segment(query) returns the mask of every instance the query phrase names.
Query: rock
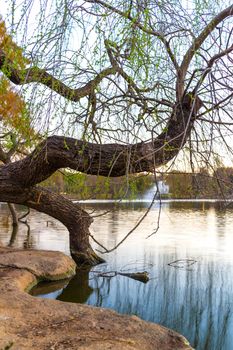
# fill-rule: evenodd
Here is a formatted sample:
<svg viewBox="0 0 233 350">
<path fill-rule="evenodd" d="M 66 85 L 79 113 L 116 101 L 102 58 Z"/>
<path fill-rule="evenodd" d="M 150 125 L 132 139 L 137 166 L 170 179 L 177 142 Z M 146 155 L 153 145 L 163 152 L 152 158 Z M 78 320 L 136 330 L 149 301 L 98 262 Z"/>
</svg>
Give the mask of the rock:
<svg viewBox="0 0 233 350">
<path fill-rule="evenodd" d="M 192 349 L 185 338 L 178 334 L 161 326 L 143 321 L 135 316 L 121 315 L 111 310 L 93 307 L 85 305 L 62 302 L 48 299 L 36 298 L 24 292 L 42 279 L 53 280 L 71 276 L 74 272 L 75 265 L 71 258 L 61 253 L 44 251 L 18 250 L 0 248 L 0 350 L 7 348 L 14 350 L 44 350 L 69 350 L 73 349 L 86 350 L 105 350 L 109 349 L 120 350 L 137 349 L 152 350 L 175 350 Z"/>
<path fill-rule="evenodd" d="M 71 277 L 75 274 L 76 266 L 75 262 L 72 259 L 60 252 L 50 251 L 26 250 L 16 249 L 12 249 L 0 247 L 0 267 L 8 267 L 18 269 L 24 269 L 32 273 L 36 277 L 38 281 L 43 280 L 59 280 Z"/>
</svg>

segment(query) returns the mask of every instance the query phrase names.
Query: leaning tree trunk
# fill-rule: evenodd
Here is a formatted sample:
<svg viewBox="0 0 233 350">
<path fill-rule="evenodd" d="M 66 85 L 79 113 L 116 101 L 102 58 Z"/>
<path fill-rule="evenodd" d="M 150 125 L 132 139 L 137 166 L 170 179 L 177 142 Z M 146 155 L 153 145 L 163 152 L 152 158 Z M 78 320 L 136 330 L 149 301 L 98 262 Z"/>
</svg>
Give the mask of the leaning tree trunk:
<svg viewBox="0 0 233 350">
<path fill-rule="evenodd" d="M 178 154 L 179 150 L 183 147 L 190 133 L 198 111 L 202 104 L 199 98 L 190 93 L 183 98 L 182 102 L 175 105 L 165 130 L 151 142 L 143 142 L 131 145 L 113 144 L 93 144 L 59 136 L 52 136 L 41 143 L 30 155 L 19 161 L 0 166 L 0 201 L 10 203 L 22 204 L 47 214 L 62 222 L 68 229 L 70 236 L 70 243 L 71 255 L 77 263 L 92 265 L 102 262 L 102 258 L 98 257 L 91 247 L 89 241 L 89 227 L 92 221 L 90 217 L 81 207 L 60 195 L 51 192 L 35 185 L 47 178 L 58 169 L 68 167 L 87 174 L 109 176 L 113 177 L 145 171 L 153 171 L 157 167 L 165 164 Z"/>
<path fill-rule="evenodd" d="M 47 214 L 63 223 L 69 231 L 70 248 L 71 256 L 79 266 L 86 265 L 92 266 L 104 262 L 104 260 L 95 253 L 90 244 L 89 239 L 89 229 L 92 219 L 89 214 L 85 211 L 77 204 L 76 204 L 62 196 L 41 187 L 24 188 L 15 183 L 5 181 L 3 185 L 0 180 L 0 200 L 4 202 L 12 202 L 24 205 Z"/>
<path fill-rule="evenodd" d="M 13 152 L 14 154 L 14 146 L 10 151 L 6 152 L 5 153 L 0 143 L 0 161 L 4 164 L 9 164 L 11 161 L 11 156 Z M 18 218 L 16 209 L 14 204 L 12 203 L 6 203 L 8 204 L 8 208 L 11 215 L 12 220 L 13 230 L 14 231 L 16 232 L 16 230 L 14 230 L 14 226 L 18 226 Z"/>
<path fill-rule="evenodd" d="M 87 212 L 83 210 L 80 206 L 60 195 L 49 191 L 40 187 L 36 187 L 30 190 L 30 197 L 26 204 L 32 208 L 49 215 L 63 223 L 69 231 L 70 251 L 72 257 L 78 265 L 96 265 L 105 261 L 95 253 L 90 244 L 89 239 L 90 234 L 89 227 L 93 220 Z"/>
</svg>

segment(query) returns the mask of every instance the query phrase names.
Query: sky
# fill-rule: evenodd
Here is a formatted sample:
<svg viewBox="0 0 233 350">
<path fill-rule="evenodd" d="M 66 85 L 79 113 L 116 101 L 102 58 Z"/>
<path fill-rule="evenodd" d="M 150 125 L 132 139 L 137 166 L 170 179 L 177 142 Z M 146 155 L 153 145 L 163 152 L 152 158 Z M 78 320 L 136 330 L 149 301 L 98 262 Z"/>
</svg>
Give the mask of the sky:
<svg viewBox="0 0 233 350">
<path fill-rule="evenodd" d="M 72 113 L 71 107 L 69 107 L 69 103 L 62 101 L 62 98 L 58 103 L 58 99 L 54 94 L 48 92 L 44 93 L 43 88 L 38 88 L 35 97 L 41 100 L 43 106 L 43 99 L 46 101 L 47 109 L 43 119 L 41 112 L 37 120 L 37 125 L 41 125 L 41 129 L 54 129 L 57 125 L 62 124 L 61 131 L 66 133 L 69 128 L 67 118 L 61 115 L 60 110 L 65 107 L 66 111 Z M 51 41 L 51 46 L 47 44 L 47 47 L 39 47 L 36 41 L 36 36 L 43 34 L 37 32 L 35 19 L 38 18 L 39 1 L 32 1 L 33 6 L 27 19 L 28 21 L 28 32 L 26 33 L 28 37 L 35 37 L 35 46 L 32 52 L 36 53 L 40 51 L 42 52 L 49 52 L 52 48 L 53 43 Z M 12 22 L 12 17 L 7 15 L 11 10 L 11 4 L 14 3 L 16 10 L 14 15 L 17 23 L 18 11 L 18 4 L 22 4 L 22 0 L 11 1 L 3 0 L 5 6 L 2 7 L 1 12 L 4 18 L 6 18 L 8 23 Z M 74 33 L 77 34 L 70 37 L 70 47 L 72 48 L 73 52 L 78 51 L 82 42 L 78 30 Z M 226 153 L 222 151 L 222 145 L 216 147 L 226 165 L 231 165 L 232 161 Z M 27 40 L 24 32 L 19 27 L 17 30 L 18 43 L 25 43 Z M 89 44 L 90 49 L 96 38 L 96 33 L 93 31 L 88 32 Z M 47 13 L 49 13 L 49 7 L 53 14 L 55 1 L 53 0 L 47 0 Z M 83 61 L 87 65 L 90 57 L 88 51 L 86 51 L 83 57 L 78 61 Z M 48 23 L 43 23 L 42 27 L 45 28 L 51 25 L 55 15 L 50 15 Z M 190 1 L 181 1 L 188 9 L 191 9 L 194 2 Z M 29 96 L 34 96 L 34 87 L 32 86 L 26 94 Z M 79 129 L 77 126 L 75 136 L 79 136 Z M 221 6 L 225 6 L 226 2 L 221 2 Z M 77 80 L 82 78 L 82 76 L 77 75 Z M 198 3 L 203 7 L 204 1 Z M 82 103 L 85 109 L 85 98 Z M 55 65 L 52 61 L 51 65 Z M 81 1 L 76 2 L 81 4 Z M 197 6 L 198 1 L 195 1 Z M 181 160 L 179 164 L 182 164 Z M 186 164 L 186 161 L 182 162 Z M 185 165 L 181 165 L 182 168 Z M 72 59 L 71 55 L 69 58 Z"/>
</svg>

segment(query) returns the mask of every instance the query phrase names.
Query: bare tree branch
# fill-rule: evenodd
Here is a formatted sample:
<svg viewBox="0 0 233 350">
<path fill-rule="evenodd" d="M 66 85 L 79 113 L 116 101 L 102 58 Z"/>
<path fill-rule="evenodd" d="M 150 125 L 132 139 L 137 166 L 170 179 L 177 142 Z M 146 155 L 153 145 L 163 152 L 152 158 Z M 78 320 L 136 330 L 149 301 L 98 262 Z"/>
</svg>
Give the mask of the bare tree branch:
<svg viewBox="0 0 233 350">
<path fill-rule="evenodd" d="M 48 87 L 52 90 L 56 92 L 67 99 L 75 102 L 79 101 L 81 98 L 92 94 L 100 82 L 105 78 L 110 75 L 114 75 L 116 72 L 113 67 L 107 68 L 101 71 L 95 78 L 91 80 L 81 88 L 73 89 L 64 84 L 63 82 L 46 72 L 46 70 L 35 67 L 30 68 L 21 70 L 14 68 L 13 64 L 6 57 L 5 53 L 0 49 L 0 70 L 6 73 L 6 75 L 14 84 L 19 85 L 31 83 L 40 83 Z"/>
<path fill-rule="evenodd" d="M 231 5 L 219 13 L 216 17 L 211 20 L 197 38 L 195 38 L 192 44 L 187 51 L 184 56 L 181 64 L 179 69 L 176 86 L 177 94 L 177 98 L 179 101 L 182 97 L 184 90 L 184 82 L 187 71 L 191 61 L 196 52 L 201 46 L 206 39 L 217 26 L 220 23 L 225 19 L 230 16 L 233 16 L 233 5 Z"/>
</svg>

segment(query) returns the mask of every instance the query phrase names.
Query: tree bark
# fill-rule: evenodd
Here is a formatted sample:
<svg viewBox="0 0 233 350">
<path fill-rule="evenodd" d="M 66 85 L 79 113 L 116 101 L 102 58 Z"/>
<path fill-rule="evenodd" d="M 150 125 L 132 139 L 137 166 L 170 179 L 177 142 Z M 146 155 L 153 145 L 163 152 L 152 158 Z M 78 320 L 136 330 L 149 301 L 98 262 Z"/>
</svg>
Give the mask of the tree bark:
<svg viewBox="0 0 233 350">
<path fill-rule="evenodd" d="M 17 231 L 14 227 L 18 226 L 18 218 L 16 209 L 13 203 L 8 203 L 8 207 L 12 218 L 12 223 L 13 227 L 14 235 L 16 235 Z M 0 161 L 4 164 L 9 164 L 11 161 L 11 156 L 12 150 L 14 153 L 14 148 L 13 148 L 9 151 L 8 152 L 4 152 L 3 149 L 0 143 Z"/>
<path fill-rule="evenodd" d="M 183 146 L 189 136 L 198 111 L 202 104 L 198 97 L 189 94 L 184 97 L 183 101 L 175 106 L 166 128 L 156 139 L 147 143 L 143 142 L 131 145 L 113 144 L 94 144 L 58 136 L 50 137 L 39 145 L 30 155 L 19 161 L 0 166 L 0 201 L 22 204 L 47 214 L 62 222 L 69 230 L 71 255 L 78 264 L 94 265 L 103 261 L 92 249 L 89 242 L 89 227 L 92 221 L 90 217 L 81 207 L 60 195 L 51 192 L 36 185 L 47 178 L 58 169 L 68 167 L 87 174 L 109 176 L 113 177 L 125 175 L 127 173 L 136 173 L 144 171 L 154 171 L 154 168 L 165 164 L 175 156 Z"/>
<path fill-rule="evenodd" d="M 8 186 L 5 182 L 5 185 L 0 186 L 0 200 L 4 202 L 13 202 L 19 204 L 24 205 L 51 216 L 64 224 L 69 231 L 70 245 L 70 251 L 73 258 L 79 266 L 86 264 L 91 265 L 95 265 L 104 261 L 104 260 L 95 253 L 90 244 L 89 239 L 89 229 L 92 219 L 89 214 L 85 211 L 77 204 L 76 204 L 62 196 L 41 187 L 24 188 L 17 185 L 9 184 Z"/>
<path fill-rule="evenodd" d="M 19 161 L 8 164 L 0 169 L 0 180 L 6 178 L 18 183 L 20 186 L 27 187 L 33 186 L 49 177 L 53 173 L 60 168 L 70 167 L 70 168 L 87 174 L 114 177 L 125 175 L 127 173 L 137 173 L 145 171 L 149 171 L 153 172 L 155 167 L 162 166 L 172 159 L 178 153 L 185 143 L 191 131 L 196 115 L 202 104 L 199 98 L 191 95 L 193 94 L 187 94 L 184 98 L 181 104 L 175 105 L 173 112 L 165 129 L 157 138 L 150 142 L 142 142 L 128 145 L 118 144 L 97 144 L 81 141 L 75 139 L 62 136 L 55 136 L 49 137 L 36 148 L 30 155 Z"/>
<path fill-rule="evenodd" d="M 89 239 L 89 227 L 93 220 L 87 212 L 82 209 L 79 205 L 58 194 L 49 191 L 41 187 L 35 187 L 30 190 L 30 196 L 24 204 L 38 211 L 43 212 L 49 215 L 63 223 L 69 231 L 70 251 L 72 257 L 79 266 L 84 265 L 95 265 L 105 261 L 95 253 L 90 244 Z"/>
</svg>

